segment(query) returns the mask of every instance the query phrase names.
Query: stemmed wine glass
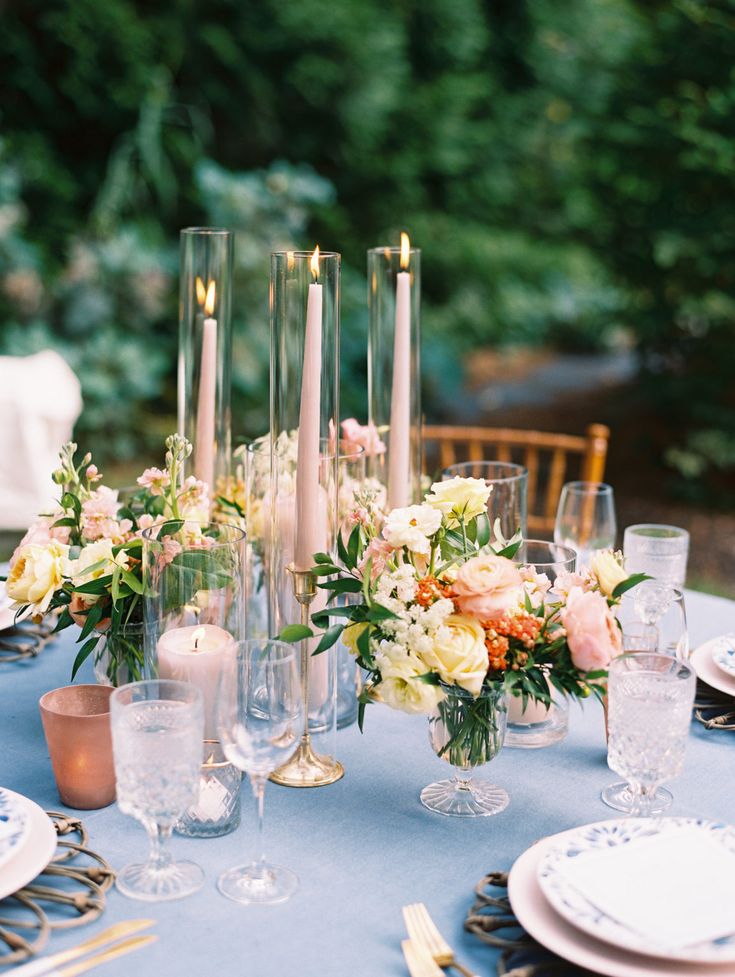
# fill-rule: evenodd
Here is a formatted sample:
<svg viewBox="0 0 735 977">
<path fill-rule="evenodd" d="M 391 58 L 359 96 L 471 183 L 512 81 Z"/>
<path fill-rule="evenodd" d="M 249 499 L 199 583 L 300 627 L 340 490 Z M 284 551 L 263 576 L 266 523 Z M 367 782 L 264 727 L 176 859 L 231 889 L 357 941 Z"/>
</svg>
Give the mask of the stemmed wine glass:
<svg viewBox="0 0 735 977">
<path fill-rule="evenodd" d="M 134 817 L 144 825 L 150 837 L 150 854 L 147 863 L 128 865 L 117 874 L 116 883 L 121 893 L 134 898 L 152 901 L 180 898 L 198 890 L 203 884 L 204 874 L 200 866 L 188 861 L 174 861 L 166 846 L 174 826 L 186 809 L 196 801 L 199 789 L 202 743 L 204 731 L 204 706 L 201 690 L 190 683 L 170 680 L 149 680 L 128 684 L 114 691 L 110 699 L 111 726 L 118 802 L 121 811 Z"/>
<path fill-rule="evenodd" d="M 276 904 L 287 900 L 298 887 L 298 877 L 288 869 L 274 866 L 266 861 L 262 846 L 264 795 L 266 781 L 272 772 L 292 757 L 299 743 L 304 721 L 304 702 L 299 662 L 292 646 L 276 640 L 252 639 L 238 643 L 237 651 L 223 666 L 220 680 L 217 713 L 218 731 L 225 755 L 230 762 L 248 774 L 257 808 L 258 828 L 257 855 L 250 863 L 229 869 L 218 879 L 218 888 L 224 896 L 244 904 Z"/>
<path fill-rule="evenodd" d="M 661 811 L 662 782 L 678 776 L 682 769 L 689 730 L 696 683 L 696 676 L 689 665 L 665 655 L 635 652 L 619 656 L 610 663 L 608 679 L 608 766 L 626 779 L 627 784 L 613 784 L 603 790 L 602 798 L 610 806 L 635 816 L 648 816 Z M 620 787 L 627 787 L 629 804 L 623 807 Z M 665 791 L 669 804 L 672 795 Z"/>
<path fill-rule="evenodd" d="M 616 519 L 612 486 L 600 482 L 574 481 L 564 484 L 560 495 L 554 532 L 554 542 L 570 546 L 578 552 L 577 567 L 589 565 L 591 559 L 598 551 L 614 548 L 616 535 Z"/>
</svg>

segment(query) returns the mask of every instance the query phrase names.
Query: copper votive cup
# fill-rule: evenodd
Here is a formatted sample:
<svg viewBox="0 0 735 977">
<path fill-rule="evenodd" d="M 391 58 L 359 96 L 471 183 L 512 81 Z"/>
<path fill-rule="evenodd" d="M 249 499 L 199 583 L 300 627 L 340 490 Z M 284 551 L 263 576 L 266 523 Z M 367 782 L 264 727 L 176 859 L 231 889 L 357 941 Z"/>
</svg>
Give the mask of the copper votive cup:
<svg viewBox="0 0 735 977">
<path fill-rule="evenodd" d="M 69 807 L 84 810 L 99 809 L 109 805 L 115 800 L 115 778 L 111 737 L 109 701 L 114 688 L 98 685 L 72 685 L 47 692 L 40 699 L 39 708 L 57 787 L 62 803 Z"/>
</svg>

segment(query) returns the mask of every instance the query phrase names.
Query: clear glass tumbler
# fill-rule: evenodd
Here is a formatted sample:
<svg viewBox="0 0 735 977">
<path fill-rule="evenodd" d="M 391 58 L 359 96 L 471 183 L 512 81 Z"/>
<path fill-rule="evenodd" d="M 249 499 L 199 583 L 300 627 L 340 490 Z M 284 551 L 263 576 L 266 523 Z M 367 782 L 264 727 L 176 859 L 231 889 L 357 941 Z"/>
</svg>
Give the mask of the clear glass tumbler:
<svg viewBox="0 0 735 977">
<path fill-rule="evenodd" d="M 204 709 L 202 691 L 190 683 L 168 680 L 148 680 L 127 685 L 113 692 L 110 699 L 110 710 L 118 805 L 123 813 L 129 814 L 141 822 L 149 833 L 150 853 L 147 863 L 128 865 L 117 873 L 117 888 L 126 896 L 149 901 L 168 900 L 182 897 L 197 891 L 203 884 L 204 874 L 200 866 L 188 861 L 174 861 L 166 845 L 174 826 L 186 809 L 196 801 L 198 795 L 204 722 Z"/>
<path fill-rule="evenodd" d="M 626 528 L 624 534 L 624 553 L 626 561 L 626 567 L 629 573 L 645 572 L 660 582 L 679 588 L 684 587 L 690 537 L 685 529 L 669 525 L 647 524 L 637 524 Z"/>
<path fill-rule="evenodd" d="M 661 811 L 661 784 L 677 776 L 682 771 L 696 684 L 696 675 L 687 664 L 665 655 L 636 652 L 619 656 L 610 663 L 608 681 L 608 766 L 626 779 L 626 783 L 616 783 L 602 790 L 602 798 L 608 805 L 634 816 L 649 816 Z M 627 807 L 623 807 L 626 789 L 630 801 Z"/>
<path fill-rule="evenodd" d="M 575 481 L 564 484 L 561 492 L 557 512 L 554 534 L 555 542 L 570 546 L 578 553 L 577 566 L 588 566 L 592 557 L 599 551 L 614 548 L 617 530 L 613 490 L 610 485 L 598 482 Z"/>
<path fill-rule="evenodd" d="M 493 486 L 487 504 L 487 513 L 492 529 L 499 519 L 499 530 L 505 539 L 510 539 L 520 528 L 521 534 L 525 537 L 527 529 L 527 493 L 528 471 L 524 466 L 508 462 L 494 461 L 472 461 L 453 465 L 443 470 L 442 481 L 458 477 L 484 479 L 487 485 Z"/>
</svg>

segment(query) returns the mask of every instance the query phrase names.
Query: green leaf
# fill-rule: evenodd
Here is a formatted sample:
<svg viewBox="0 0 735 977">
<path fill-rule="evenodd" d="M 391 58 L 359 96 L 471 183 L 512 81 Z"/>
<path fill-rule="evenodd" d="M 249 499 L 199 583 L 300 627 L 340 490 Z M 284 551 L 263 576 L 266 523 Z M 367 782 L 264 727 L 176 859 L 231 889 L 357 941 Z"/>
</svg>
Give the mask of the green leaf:
<svg viewBox="0 0 735 977">
<path fill-rule="evenodd" d="M 324 576 L 342 572 L 339 568 L 331 564 L 320 564 L 313 567 L 310 572 L 316 576 Z"/>
<path fill-rule="evenodd" d="M 101 595 L 107 593 L 112 581 L 112 576 L 109 574 L 87 583 L 74 587 L 74 591 L 81 594 Z"/>
<path fill-rule="evenodd" d="M 360 526 L 356 525 L 353 529 L 348 542 L 348 549 L 349 563 L 346 564 L 350 570 L 356 568 L 359 557 L 360 549 Z"/>
<path fill-rule="evenodd" d="M 219 494 L 216 499 L 223 507 L 234 510 L 241 518 L 245 518 L 245 513 L 243 509 L 235 500 L 229 499 Z"/>
<path fill-rule="evenodd" d="M 89 607 L 88 611 L 84 612 L 85 616 L 84 624 L 82 628 L 79 640 L 83 640 L 89 636 L 103 617 L 103 607 L 99 602 Z"/>
<path fill-rule="evenodd" d="M 184 520 L 176 520 L 172 519 L 165 522 L 159 527 L 158 537 L 159 541 L 165 535 L 175 535 L 181 530 L 184 524 Z"/>
<path fill-rule="evenodd" d="M 337 546 L 339 558 L 345 566 L 349 567 L 349 555 L 347 549 L 344 544 L 341 531 L 337 533 Z M 315 554 L 315 560 L 318 558 Z"/>
<path fill-rule="evenodd" d="M 414 677 L 415 680 L 434 686 L 438 686 L 441 685 L 439 675 L 436 673 L 430 671 Z"/>
<path fill-rule="evenodd" d="M 334 595 L 346 593 L 357 593 L 362 591 L 362 582 L 354 577 L 343 577 L 336 580 L 328 581 L 317 585 L 319 589 L 329 590 Z"/>
<path fill-rule="evenodd" d="M 71 679 L 73 681 L 80 667 L 89 656 L 97 644 L 100 639 L 100 636 L 95 636 L 86 642 L 78 653 L 75 659 L 72 670 Z"/>
<path fill-rule="evenodd" d="M 487 513 L 483 513 L 478 516 L 476 521 L 477 527 L 476 540 L 478 547 L 483 548 L 489 543 L 491 536 L 491 527 L 489 518 Z"/>
<path fill-rule="evenodd" d="M 315 650 L 314 649 L 313 655 L 319 654 L 327 650 L 335 644 L 341 635 L 345 627 L 345 624 L 336 624 L 329 627 L 323 634 Z"/>
<path fill-rule="evenodd" d="M 278 639 L 290 643 L 295 643 L 314 636 L 312 629 L 307 626 L 299 624 L 292 624 L 284 627 L 278 636 Z"/>
<path fill-rule="evenodd" d="M 130 590 L 137 594 L 143 594 L 143 583 L 130 571 L 122 568 L 122 578 L 128 586 Z"/>
<path fill-rule="evenodd" d="M 52 528 L 59 527 L 76 527 L 78 521 L 74 518 L 69 517 L 65 517 L 57 520 L 52 524 Z"/>
<path fill-rule="evenodd" d="M 65 629 L 75 623 L 68 610 L 65 608 L 59 617 L 52 633 L 57 633 Z"/>
<path fill-rule="evenodd" d="M 519 542 L 512 543 L 497 552 L 496 555 L 510 559 L 514 558 L 522 544 L 522 540 L 517 541 Z"/>
<path fill-rule="evenodd" d="M 616 586 L 612 592 L 612 598 L 616 599 L 620 597 L 629 590 L 636 586 L 643 581 L 652 578 L 643 572 L 630 575 L 626 580 L 622 581 Z"/>
<path fill-rule="evenodd" d="M 316 564 L 329 564 L 333 563 L 331 555 L 323 552 L 315 553 L 313 558 Z"/>
<path fill-rule="evenodd" d="M 362 605 L 348 605 L 350 606 L 335 607 L 316 612 L 311 617 L 312 622 L 319 627 L 326 627 L 331 617 L 344 617 L 352 619 L 356 613 L 362 609 Z"/>
</svg>

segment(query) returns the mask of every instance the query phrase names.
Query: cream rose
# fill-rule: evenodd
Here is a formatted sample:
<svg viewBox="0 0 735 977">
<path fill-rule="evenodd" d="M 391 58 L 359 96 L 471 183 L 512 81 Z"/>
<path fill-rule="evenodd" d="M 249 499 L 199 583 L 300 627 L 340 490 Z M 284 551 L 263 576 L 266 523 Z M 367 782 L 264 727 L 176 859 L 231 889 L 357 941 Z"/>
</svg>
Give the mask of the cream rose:
<svg viewBox="0 0 735 977">
<path fill-rule="evenodd" d="M 611 659 L 622 652 L 622 640 L 620 630 L 604 596 L 597 592 L 573 588 L 570 592 L 565 606 L 561 609 L 561 622 L 567 633 L 567 640 L 574 665 L 583 671 L 606 669 Z"/>
<path fill-rule="evenodd" d="M 420 713 L 427 714 L 433 711 L 441 700 L 445 697 L 440 687 L 424 682 L 419 679 L 427 670 L 424 664 L 418 657 L 400 651 L 380 653 L 376 657 L 382 680 L 376 690 L 381 701 L 393 708 L 409 713 Z"/>
<path fill-rule="evenodd" d="M 111 539 L 101 539 L 82 548 L 77 559 L 69 561 L 65 569 L 75 587 L 112 573 L 116 564 L 127 570 L 129 561 L 125 551 L 120 551 L 117 555 L 113 555 L 113 543 Z"/>
<path fill-rule="evenodd" d="M 482 620 L 492 620 L 500 617 L 518 603 L 522 596 L 523 579 L 519 570 L 509 559 L 491 554 L 483 554 L 469 560 L 461 567 L 453 584 L 456 604 L 463 613 Z"/>
<path fill-rule="evenodd" d="M 433 483 L 431 487 L 431 494 L 427 496 L 426 503 L 440 511 L 447 519 L 449 526 L 458 526 L 460 517 L 467 522 L 484 512 L 486 508 L 487 501 L 492 490 L 492 486 L 488 486 L 484 479 L 456 477 L 445 481 Z"/>
<path fill-rule="evenodd" d="M 30 605 L 29 613 L 35 616 L 41 616 L 47 611 L 55 591 L 61 586 L 64 576 L 64 567 L 68 557 L 69 547 L 57 541 L 52 541 L 44 545 L 38 544 L 28 544 L 20 549 L 8 577 L 6 589 L 7 595 L 19 606 Z"/>
<path fill-rule="evenodd" d="M 614 590 L 617 585 L 627 579 L 627 574 L 622 565 L 622 558 L 609 549 L 597 553 L 590 562 L 590 568 L 596 579 L 600 589 L 605 596 L 611 597 Z"/>
<path fill-rule="evenodd" d="M 460 686 L 476 697 L 480 693 L 489 665 L 488 653 L 485 644 L 485 631 L 474 618 L 462 615 L 452 614 L 446 619 L 445 623 L 436 630 L 431 651 L 422 653 L 422 657 L 428 666 L 436 670 L 444 682 Z"/>
<path fill-rule="evenodd" d="M 382 534 L 386 541 L 396 549 L 404 547 L 415 553 L 428 554 L 430 550 L 429 538 L 440 528 L 442 517 L 440 512 L 428 505 L 424 504 L 393 509 L 388 515 Z"/>
</svg>

